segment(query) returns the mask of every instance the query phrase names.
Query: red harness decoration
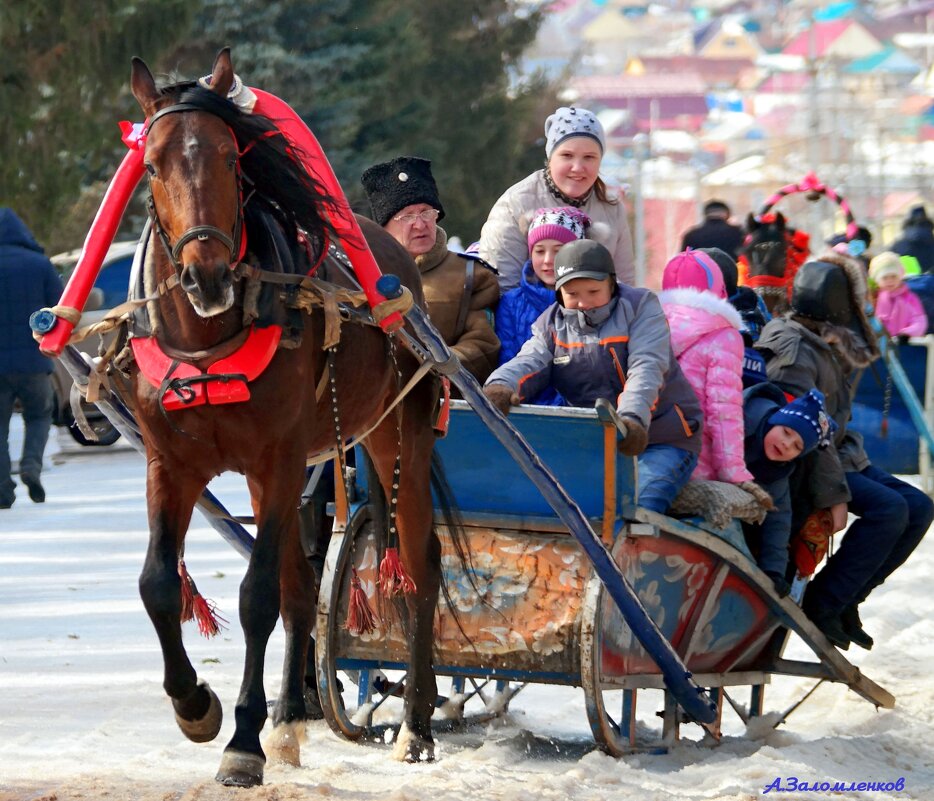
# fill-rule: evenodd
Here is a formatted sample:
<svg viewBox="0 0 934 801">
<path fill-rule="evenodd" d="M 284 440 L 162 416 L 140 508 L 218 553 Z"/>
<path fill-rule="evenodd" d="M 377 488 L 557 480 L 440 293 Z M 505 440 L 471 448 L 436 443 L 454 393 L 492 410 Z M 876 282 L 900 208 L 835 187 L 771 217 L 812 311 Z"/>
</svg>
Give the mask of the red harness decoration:
<svg viewBox="0 0 934 801">
<path fill-rule="evenodd" d="M 216 361 L 205 370 L 167 355 L 155 337 L 134 337 L 130 342 L 137 364 L 142 374 L 155 389 L 165 388 L 161 400 L 164 408 L 169 411 L 203 405 L 218 405 L 249 400 L 250 394 L 248 383 L 260 375 L 272 360 L 281 338 L 282 327 L 274 325 L 258 329 L 254 324 L 243 343 L 232 354 Z"/>
</svg>

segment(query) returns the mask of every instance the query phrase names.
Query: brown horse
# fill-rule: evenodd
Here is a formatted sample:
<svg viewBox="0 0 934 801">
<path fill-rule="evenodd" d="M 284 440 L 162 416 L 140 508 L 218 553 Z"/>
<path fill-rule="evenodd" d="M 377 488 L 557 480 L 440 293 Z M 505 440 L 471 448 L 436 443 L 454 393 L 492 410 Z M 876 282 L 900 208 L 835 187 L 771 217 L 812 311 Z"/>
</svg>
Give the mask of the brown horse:
<svg viewBox="0 0 934 801">
<path fill-rule="evenodd" d="M 393 412 L 380 419 L 418 366 L 415 357 L 400 347 L 396 367 L 390 357 L 390 338 L 376 326 L 344 322 L 330 374 L 324 349 L 325 313 L 317 309 L 307 314 L 279 308 L 280 315 L 293 321 L 290 347 L 276 349 L 267 367 L 256 377 L 225 374 L 213 379 L 203 373 L 220 360 L 234 358 L 253 330 L 243 322 L 246 287 L 238 262 L 264 267 L 262 238 L 284 240 L 295 255 L 309 250 L 299 240 L 324 249 L 328 228 L 325 211 L 336 213 L 336 205 L 267 118 L 243 112 L 226 98 L 235 78 L 228 49 L 215 59 L 209 88 L 190 82 L 159 89 L 144 62 L 133 59 L 131 89 L 149 120 L 145 150 L 153 228 L 145 268 L 146 287 L 158 287 L 156 341 L 172 367 L 155 382 L 143 373 L 138 359 L 130 369 L 135 412 L 147 446 L 147 495 L 150 541 L 140 579 L 140 594 L 158 635 L 164 658 L 164 688 L 172 701 L 179 727 L 193 741 L 213 740 L 221 727 L 221 704 L 206 683 L 199 680 L 182 643 L 180 558 L 194 505 L 208 482 L 223 471 L 245 474 L 256 521 L 256 540 L 241 587 L 239 615 L 246 639 L 245 669 L 235 711 L 236 729 L 225 750 L 216 779 L 226 785 L 250 786 L 262 783 L 265 756 L 258 738 L 267 716 L 263 677 L 267 641 L 281 614 L 286 635 L 285 665 L 273 720 L 284 746 L 278 755 L 298 764 L 298 740 L 287 734 L 304 721 L 303 683 L 310 632 L 315 618 L 316 585 L 299 541 L 298 509 L 307 456 L 324 452 L 379 423 L 365 442 L 388 498 L 399 448 L 402 481 L 398 481 L 397 522 L 401 558 L 417 589 L 408 596 L 410 659 L 403 729 L 397 741 L 397 756 L 410 761 L 434 757 L 430 721 L 436 689 L 431 663 L 432 627 L 440 580 L 440 547 L 432 529 L 430 466 L 434 435 L 430 421 L 439 396 L 436 378 L 421 379 Z M 382 271 L 396 274 L 423 306 L 417 268 L 404 250 L 377 225 L 360 218 L 366 239 Z M 233 385 L 248 388 L 248 399 L 212 404 L 211 392 Z M 330 391 L 315 392 L 335 379 L 340 433 Z M 194 366 L 195 378 L 172 372 L 179 364 Z M 262 292 L 282 298 L 283 286 L 266 284 Z M 254 220 L 274 219 L 279 223 L 271 234 Z M 317 254 L 306 254 L 308 268 Z"/>
</svg>

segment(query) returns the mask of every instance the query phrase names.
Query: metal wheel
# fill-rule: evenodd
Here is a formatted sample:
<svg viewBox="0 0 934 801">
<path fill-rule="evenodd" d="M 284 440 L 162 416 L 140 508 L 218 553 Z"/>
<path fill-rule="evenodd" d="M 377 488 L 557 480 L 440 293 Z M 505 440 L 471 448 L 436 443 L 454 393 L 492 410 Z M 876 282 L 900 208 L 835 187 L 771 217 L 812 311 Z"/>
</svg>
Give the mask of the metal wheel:
<svg viewBox="0 0 934 801">
<path fill-rule="evenodd" d="M 621 756 L 634 751 L 635 723 L 634 693 L 605 683 L 602 676 L 603 624 L 606 592 L 602 583 L 596 575 L 592 575 L 585 590 L 585 597 L 581 612 L 581 682 L 585 697 L 587 715 L 596 744 L 610 755 Z"/>
<path fill-rule="evenodd" d="M 352 521 L 345 532 L 335 531 L 332 535 L 324 565 L 318 599 L 316 630 L 317 630 L 315 654 L 319 701 L 326 721 L 334 732 L 350 740 L 356 740 L 364 735 L 368 727 L 368 720 L 363 724 L 353 721 L 357 716 L 354 711 L 348 712 L 343 699 L 343 683 L 339 680 L 336 664 L 339 625 L 338 613 L 353 550 L 352 545 L 356 529 Z M 371 521 L 367 521 L 362 525 L 372 525 Z"/>
</svg>

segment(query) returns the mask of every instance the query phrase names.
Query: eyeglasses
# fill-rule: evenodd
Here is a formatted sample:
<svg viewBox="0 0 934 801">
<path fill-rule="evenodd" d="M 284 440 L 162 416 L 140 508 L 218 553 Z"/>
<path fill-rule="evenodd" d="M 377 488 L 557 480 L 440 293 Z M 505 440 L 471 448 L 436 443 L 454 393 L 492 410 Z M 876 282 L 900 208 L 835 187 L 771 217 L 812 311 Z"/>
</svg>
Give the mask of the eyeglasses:
<svg viewBox="0 0 934 801">
<path fill-rule="evenodd" d="M 399 221 L 405 224 L 412 225 L 418 220 L 428 223 L 435 222 L 441 213 L 436 209 L 427 209 L 417 213 L 410 213 L 393 217 L 393 220 Z"/>
</svg>

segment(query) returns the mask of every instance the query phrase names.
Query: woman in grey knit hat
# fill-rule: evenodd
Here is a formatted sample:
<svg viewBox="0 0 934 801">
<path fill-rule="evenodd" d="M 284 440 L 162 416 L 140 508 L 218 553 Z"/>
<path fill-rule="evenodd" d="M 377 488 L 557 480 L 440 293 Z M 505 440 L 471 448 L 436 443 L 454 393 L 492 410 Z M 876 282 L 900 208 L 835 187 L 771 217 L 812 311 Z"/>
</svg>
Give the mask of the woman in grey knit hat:
<svg viewBox="0 0 934 801">
<path fill-rule="evenodd" d="M 525 232 L 529 215 L 539 208 L 566 206 L 578 207 L 594 222 L 590 236 L 608 249 L 613 257 L 617 278 L 628 285 L 634 284 L 634 260 L 626 207 L 609 191 L 598 173 L 606 147 L 606 137 L 599 119 L 588 109 L 562 106 L 546 119 L 544 129 L 546 140 L 546 165 L 508 189 L 495 203 L 481 232 L 480 255 L 498 269 L 501 288 L 504 292 L 519 285 L 522 268 L 529 256 Z"/>
</svg>

